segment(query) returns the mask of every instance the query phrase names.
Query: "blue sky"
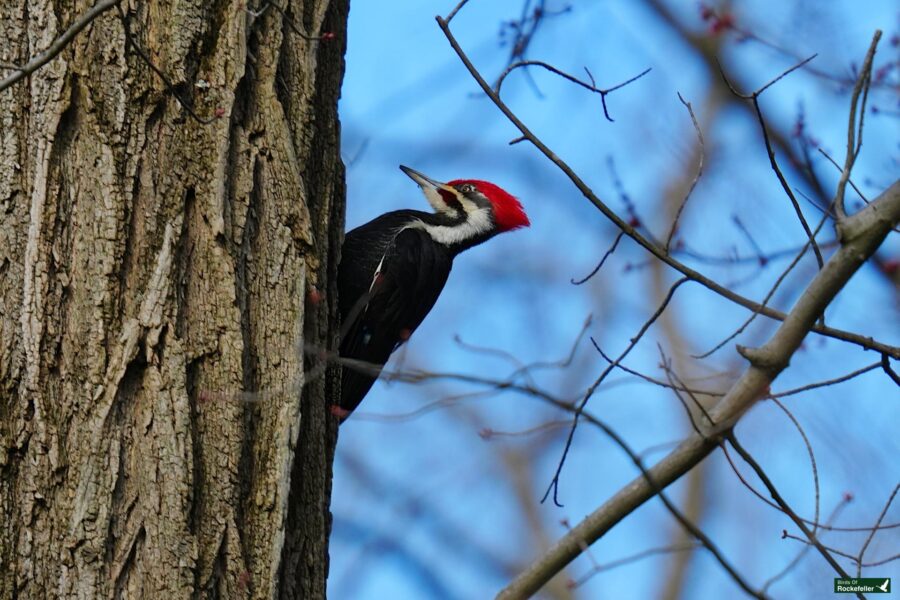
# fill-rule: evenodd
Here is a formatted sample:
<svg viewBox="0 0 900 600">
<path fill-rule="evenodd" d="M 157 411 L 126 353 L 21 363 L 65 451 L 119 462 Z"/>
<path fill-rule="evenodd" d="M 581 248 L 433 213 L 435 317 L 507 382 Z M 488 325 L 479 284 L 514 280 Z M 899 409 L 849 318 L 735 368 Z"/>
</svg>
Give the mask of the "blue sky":
<svg viewBox="0 0 900 600">
<path fill-rule="evenodd" d="M 515 369 L 509 360 L 458 343 L 501 350 L 524 363 L 565 358 L 589 314 L 593 316 L 588 332 L 608 353 L 619 353 L 657 304 L 677 274 L 647 265 L 648 256 L 626 240 L 598 276 L 582 287 L 569 282 L 588 273 L 615 237 L 615 230 L 545 158 L 527 144 L 508 145 L 519 133 L 479 91 L 433 20 L 454 3 L 355 1 L 351 9 L 346 74 L 340 106 L 348 184 L 347 227 L 352 228 L 388 210 L 428 207 L 415 185 L 396 167 L 404 163 L 438 179 L 473 178 L 492 180 L 520 198 L 534 226 L 498 237 L 460 256 L 438 304 L 391 366 L 504 378 Z M 459 400 L 411 419 L 398 417 L 438 400 L 480 390 L 452 380 L 418 385 L 379 382 L 341 432 L 335 466 L 330 592 L 336 598 L 480 598 L 492 596 L 539 551 L 541 536 L 552 542 L 566 532 L 561 519 L 575 523 L 637 474 L 627 457 L 596 430 L 580 427 L 565 467 L 560 491 L 564 508 L 538 503 L 559 459 L 565 428 L 547 426 L 566 417 L 538 400 L 508 392 Z M 696 171 L 694 130 L 676 91 L 692 102 L 704 129 L 706 171 L 689 202 L 680 233 L 691 248 L 713 257 L 746 256 L 799 247 L 805 239 L 792 209 L 768 165 L 758 126 L 747 111 L 710 93 L 722 87 L 693 51 L 642 2 L 548 2 L 548 9 L 572 8 L 545 21 L 527 54 L 580 76 L 586 66 L 604 88 L 651 68 L 649 75 L 607 97 L 613 124 L 603 119 L 599 97 L 543 72 L 532 71 L 537 90 L 521 72 L 504 83 L 504 99 L 620 215 L 626 211 L 609 162 L 642 221 L 660 238 L 670 226 L 660 203 L 670 185 Z M 809 437 L 817 458 L 823 515 L 840 503 L 844 491 L 856 496 L 839 517 L 844 525 L 869 525 L 898 480 L 898 390 L 877 370 L 847 383 L 785 400 Z M 815 67 L 842 78 L 861 61 L 876 26 L 886 30 L 876 67 L 896 56 L 897 9 L 887 1 L 829 3 L 734 2 L 736 23 L 804 58 L 816 52 Z M 794 557 L 800 545 L 780 536 L 789 523 L 742 487 L 719 451 L 705 462 L 703 528 L 750 580 L 759 585 Z M 689 355 L 710 349 L 748 317 L 747 312 L 689 282 L 670 305 L 671 327 L 656 326 L 625 362 L 632 367 L 660 377 L 658 343 L 705 386 L 715 388 L 744 367 L 732 343 L 702 362 Z M 680 403 L 666 391 L 617 372 L 587 405 L 640 450 L 680 439 L 689 429 Z M 771 402 L 756 407 L 738 427 L 738 434 L 801 515 L 813 515 L 813 486 L 806 449 L 790 421 Z M 789 132 L 802 104 L 808 129 L 822 148 L 842 162 L 848 98 L 840 84 L 798 71 L 766 92 L 760 104 L 773 127 Z M 874 267 L 865 267 L 826 313 L 829 324 L 899 343 L 897 290 Z M 522 3 L 472 0 L 452 24 L 458 39 L 480 70 L 492 80 L 506 65 L 509 48 L 500 44 L 500 23 L 517 17 Z M 670 543 L 677 525 L 656 499 L 619 524 L 591 549 L 600 563 Z M 879 358 L 831 340 L 811 337 L 773 388 L 780 390 L 843 374 Z M 898 119 L 869 114 L 863 153 L 854 176 L 870 197 L 898 176 Z M 655 598 L 670 555 L 661 555 L 597 574 L 572 592 L 576 598 L 598 598 L 633 584 L 620 598 Z M 761 85 L 796 61 L 780 51 L 726 34 L 719 56 L 748 85 Z M 712 265 L 684 260 L 753 299 L 762 298 L 787 262 Z M 603 370 L 603 361 L 584 340 L 569 366 L 536 373 L 536 383 L 563 397 L 573 397 Z M 696 550 L 690 563 L 687 599 L 739 592 L 705 550 Z M 830 590 L 832 574 L 819 556 L 810 556 L 770 591 L 778 597 L 793 597 L 797 585 Z M 816 270 L 808 256 L 772 301 L 787 310 Z M 712 39 L 695 3 L 679 3 L 678 18 L 695 32 Z M 866 557 L 885 556 L 897 550 L 896 530 L 877 534 Z M 774 323 L 761 320 L 736 341 L 757 344 L 773 331 Z M 870 101 L 886 111 L 898 111 L 896 91 L 874 94 Z M 859 535 L 841 534 L 827 539 L 839 547 L 859 550 Z M 817 155 L 815 168 L 832 187 L 838 178 Z M 544 431 L 512 436 L 479 436 L 483 429 L 514 433 L 543 426 Z M 576 579 L 592 568 L 583 556 L 566 573 Z M 895 235 L 882 250 L 883 258 L 897 258 L 900 248 Z M 876 569 L 871 575 L 900 577 L 897 562 Z M 682 480 L 669 489 L 680 502 L 687 488 Z M 806 219 L 816 222 L 821 214 L 805 202 Z M 885 521 L 900 522 L 900 508 L 893 506 Z M 807 194 L 799 177 L 786 168 L 789 180 Z M 834 239 L 828 223 L 819 240 Z M 685 341 L 676 346 L 669 328 Z"/>
</svg>

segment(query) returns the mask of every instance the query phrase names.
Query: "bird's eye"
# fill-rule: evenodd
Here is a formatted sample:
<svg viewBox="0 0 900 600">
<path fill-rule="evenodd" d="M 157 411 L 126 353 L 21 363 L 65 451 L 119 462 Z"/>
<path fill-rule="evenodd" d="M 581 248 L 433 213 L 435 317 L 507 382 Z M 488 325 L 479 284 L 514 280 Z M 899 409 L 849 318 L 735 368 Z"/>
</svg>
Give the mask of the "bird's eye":
<svg viewBox="0 0 900 600">
<path fill-rule="evenodd" d="M 471 193 L 476 191 L 476 187 L 472 184 L 467 183 L 459 186 L 458 190 L 464 193 Z"/>
</svg>

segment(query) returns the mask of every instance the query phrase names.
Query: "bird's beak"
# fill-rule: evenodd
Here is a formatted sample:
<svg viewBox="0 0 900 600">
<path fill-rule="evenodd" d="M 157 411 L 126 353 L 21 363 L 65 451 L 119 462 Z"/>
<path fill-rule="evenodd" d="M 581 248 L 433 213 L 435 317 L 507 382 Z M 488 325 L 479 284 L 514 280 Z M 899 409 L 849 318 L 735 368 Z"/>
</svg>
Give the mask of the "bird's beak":
<svg viewBox="0 0 900 600">
<path fill-rule="evenodd" d="M 432 179 L 424 174 L 406 166 L 400 164 L 400 169 L 408 176 L 416 182 L 427 193 L 428 189 L 430 188 L 435 190 L 442 189 L 452 193 L 455 195 L 455 190 L 450 186 Z"/>
<path fill-rule="evenodd" d="M 415 170 L 401 164 L 400 169 L 419 185 L 426 199 L 436 212 L 447 214 L 456 214 L 457 208 L 451 207 L 448 202 L 448 198 L 459 198 L 459 193 L 451 186 L 434 180 Z"/>
</svg>

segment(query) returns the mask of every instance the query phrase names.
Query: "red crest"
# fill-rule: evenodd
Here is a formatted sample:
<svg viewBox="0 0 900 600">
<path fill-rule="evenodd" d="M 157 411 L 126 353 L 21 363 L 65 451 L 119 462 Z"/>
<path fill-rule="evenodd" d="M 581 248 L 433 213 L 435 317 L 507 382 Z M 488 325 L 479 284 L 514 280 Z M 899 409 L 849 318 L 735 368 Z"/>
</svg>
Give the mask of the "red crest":
<svg viewBox="0 0 900 600">
<path fill-rule="evenodd" d="M 502 232 L 530 226 L 530 222 L 520 202 L 513 196 L 495 184 L 481 180 L 455 180 L 447 183 L 447 185 L 455 187 L 461 184 L 469 183 L 475 186 L 493 205 L 493 214 L 498 230 Z"/>
</svg>

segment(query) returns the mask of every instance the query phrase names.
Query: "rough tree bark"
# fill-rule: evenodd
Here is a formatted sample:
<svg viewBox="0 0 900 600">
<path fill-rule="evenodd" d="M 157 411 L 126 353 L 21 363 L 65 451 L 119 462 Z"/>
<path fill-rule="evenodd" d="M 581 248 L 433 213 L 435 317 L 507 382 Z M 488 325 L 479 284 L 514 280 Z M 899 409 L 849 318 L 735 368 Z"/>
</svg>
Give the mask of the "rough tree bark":
<svg viewBox="0 0 900 600">
<path fill-rule="evenodd" d="M 296 0 L 254 16 L 243 1 L 162 0 L 150 3 L 121 1 L 136 43 L 175 86 L 171 89 L 127 41 L 117 10 L 106 11 L 43 68 L 0 94 L 0 598 L 65 597 L 103 598 L 274 597 L 325 597 L 332 458 L 337 426 L 327 410 L 334 378 L 309 376 L 319 370 L 301 348 L 326 346 L 334 337 L 334 279 L 343 224 L 344 189 L 336 105 L 342 76 L 348 0 Z M 0 0 L 0 63 L 23 64 L 46 47 L 93 2 Z M 203 124 L 190 116 L 175 95 L 212 122 Z M 295 33 L 294 26 L 312 34 L 333 33 L 319 42 Z"/>
</svg>

